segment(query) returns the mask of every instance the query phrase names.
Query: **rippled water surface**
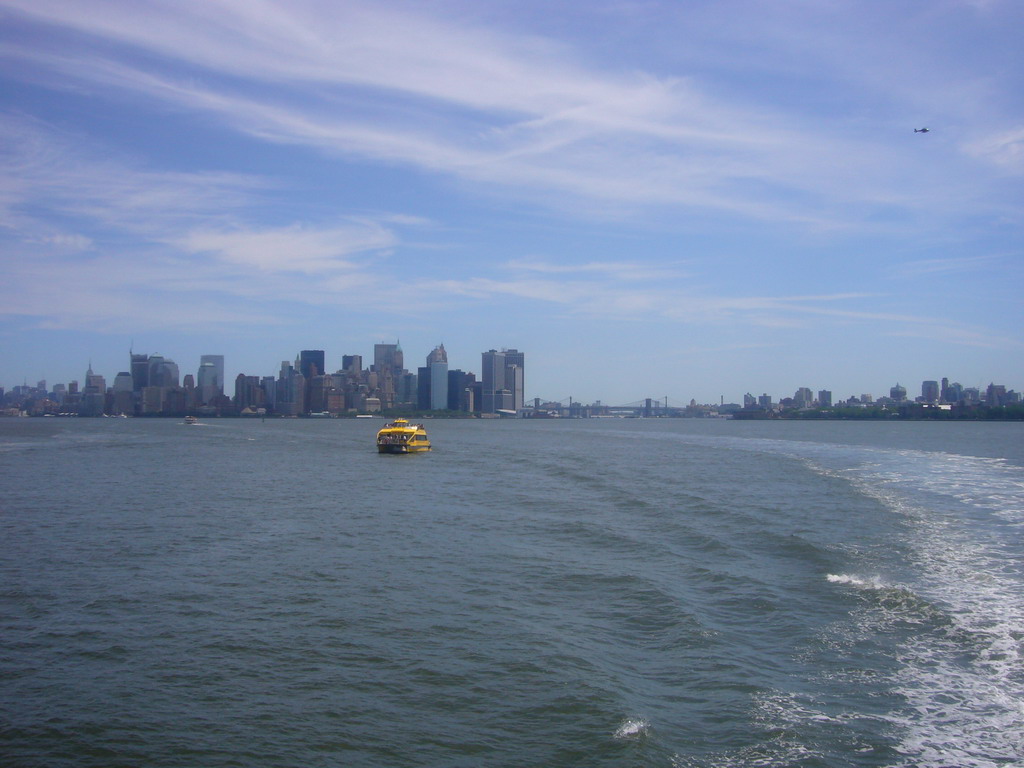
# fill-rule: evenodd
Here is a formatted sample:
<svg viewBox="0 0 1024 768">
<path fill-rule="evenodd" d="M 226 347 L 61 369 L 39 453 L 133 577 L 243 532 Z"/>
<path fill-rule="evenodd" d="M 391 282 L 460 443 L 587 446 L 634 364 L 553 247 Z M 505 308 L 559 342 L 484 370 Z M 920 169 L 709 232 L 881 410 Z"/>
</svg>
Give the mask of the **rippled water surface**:
<svg viewBox="0 0 1024 768">
<path fill-rule="evenodd" d="M 378 456 L 372 444 L 380 420 L 221 420 L 190 427 L 171 420 L 0 419 L 0 765 L 20 766 L 1005 766 L 1024 764 L 1024 429 L 1017 424 L 777 423 L 681 420 L 439 421 L 427 423 L 435 451 L 415 456 Z"/>
</svg>

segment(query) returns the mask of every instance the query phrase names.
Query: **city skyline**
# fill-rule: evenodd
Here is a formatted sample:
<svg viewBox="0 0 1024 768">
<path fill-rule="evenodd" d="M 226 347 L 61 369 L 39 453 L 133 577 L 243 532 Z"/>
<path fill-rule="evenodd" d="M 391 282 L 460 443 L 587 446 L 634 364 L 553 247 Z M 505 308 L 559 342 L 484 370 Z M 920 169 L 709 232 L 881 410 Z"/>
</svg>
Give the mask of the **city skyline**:
<svg viewBox="0 0 1024 768">
<path fill-rule="evenodd" d="M 674 408 L 689 403 L 713 406 L 723 403 L 735 405 L 766 404 L 776 405 L 788 399 L 818 403 L 820 395 L 825 391 L 830 399 L 829 405 L 866 398 L 868 403 L 893 397 L 896 390 L 903 390 L 903 397 L 910 402 L 921 399 L 927 402 L 952 402 L 946 396 L 947 386 L 953 385 L 960 391 L 970 390 L 984 395 L 993 386 L 1019 397 L 1024 386 L 1016 382 L 989 379 L 980 384 L 965 382 L 955 375 L 913 381 L 896 379 L 889 383 L 880 382 L 873 388 L 847 391 L 833 382 L 813 382 L 793 385 L 789 390 L 771 391 L 762 388 L 737 386 L 711 400 L 702 400 L 684 393 L 656 394 L 652 392 L 639 393 L 630 400 L 614 401 L 604 397 L 585 399 L 571 395 L 558 396 L 527 390 L 523 380 L 509 382 L 514 399 L 512 407 L 495 406 L 492 402 L 483 406 L 487 412 L 520 408 L 536 400 L 565 403 L 569 400 L 586 405 L 624 406 L 648 400 L 663 402 L 666 397 Z M 327 354 L 326 350 L 300 350 L 277 365 L 293 364 L 294 368 L 305 376 L 311 362 L 323 373 L 334 375 L 351 372 L 350 362 L 357 362 L 360 372 L 394 366 L 420 378 L 426 375 L 432 383 L 427 387 L 437 386 L 437 372 L 431 373 L 431 363 L 442 363 L 445 377 L 451 371 L 464 372 L 462 367 L 448 364 L 448 351 L 443 344 L 436 345 L 424 356 L 417 353 L 411 356 L 410 368 L 406 368 L 404 348 L 400 343 L 376 342 L 373 357 L 353 352 Z M 123 365 L 114 373 L 94 368 L 93 362 L 88 360 L 86 373 L 63 380 L 43 379 L 8 385 L 0 378 L 0 392 L 10 393 L 16 387 L 34 387 L 42 381 L 50 388 L 75 382 L 84 390 L 93 374 L 104 382 L 107 389 L 115 389 L 119 375 L 130 374 L 135 358 L 145 358 L 147 370 L 156 360 L 160 366 L 170 365 L 178 387 L 188 375 L 197 389 L 202 389 L 204 371 L 215 365 L 224 378 L 221 393 L 231 397 L 236 379 L 243 377 L 258 379 L 278 374 L 277 366 L 268 365 L 256 370 L 231 372 L 224 362 L 231 359 L 229 354 L 201 354 L 194 370 L 169 357 L 158 354 L 130 353 L 127 365 Z M 506 386 L 504 370 L 506 357 L 521 371 L 525 370 L 524 353 L 514 349 L 492 349 L 477 353 L 478 365 L 465 368 L 465 372 L 475 377 L 482 389 L 493 391 L 493 377 L 500 377 L 500 390 Z M 496 356 L 501 358 L 501 365 L 487 374 L 488 365 Z M 440 402 L 434 399 L 429 406 L 421 405 L 421 409 L 439 409 Z M 425 358 L 428 366 L 418 366 L 416 361 Z M 410 401 L 415 401 L 415 393 L 409 393 Z M 477 402 L 475 410 L 480 410 L 482 404 Z M 531 377 L 538 372 L 531 367 Z"/>
<path fill-rule="evenodd" d="M 278 375 L 240 372 L 229 382 L 225 373 L 223 354 L 202 354 L 195 375 L 167 356 L 129 351 L 127 370 L 119 371 L 108 386 L 106 376 L 94 371 L 91 360 L 83 381 L 53 382 L 42 380 L 30 385 L 18 385 L 7 391 L 0 386 L 0 411 L 5 415 L 156 416 L 244 416 L 253 414 L 288 416 L 337 416 L 398 410 L 455 411 L 491 416 L 520 414 L 524 408 L 525 354 L 516 349 L 491 349 L 481 353 L 481 379 L 473 372 L 449 368 L 444 344 L 436 346 L 426 357 L 426 365 L 409 371 L 400 343 L 374 343 L 372 363 L 364 367 L 362 354 L 343 354 L 338 369 L 327 364 L 326 350 L 301 349 L 293 359 L 281 360 Z"/>
<path fill-rule="evenodd" d="M 529 395 L 626 403 L 645 393 L 707 402 L 821 386 L 857 393 L 954 375 L 968 388 L 1024 381 L 1024 258 L 1024 55 L 1018 40 L 1024 5 L 1010 0 L 941 0 L 931 3 L 653 1 L 644 4 L 440 0 L 429 4 L 305 1 L 285 3 L 6 0 L 0 14 L 0 384 L 82 379 L 82 361 L 113 376 L 130 346 L 189 362 L 222 349 L 230 372 L 262 371 L 302 349 L 369 349 L 380 339 L 400 339 L 421 365 L 428 351 L 444 343 L 451 369 L 476 370 L 478 350 L 515 346 L 530 353 Z"/>
</svg>

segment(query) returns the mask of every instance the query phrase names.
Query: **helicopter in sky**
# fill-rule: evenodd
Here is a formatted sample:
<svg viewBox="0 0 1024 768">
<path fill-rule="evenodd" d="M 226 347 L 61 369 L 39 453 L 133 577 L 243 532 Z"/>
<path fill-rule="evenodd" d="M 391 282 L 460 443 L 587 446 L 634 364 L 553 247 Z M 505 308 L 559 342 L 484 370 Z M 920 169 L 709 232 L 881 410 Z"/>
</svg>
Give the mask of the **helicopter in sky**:
<svg viewBox="0 0 1024 768">
<path fill-rule="evenodd" d="M 930 128 L 924 127 L 920 129 L 914 129 L 915 134 L 916 133 L 925 133 L 929 132 Z"/>
</svg>

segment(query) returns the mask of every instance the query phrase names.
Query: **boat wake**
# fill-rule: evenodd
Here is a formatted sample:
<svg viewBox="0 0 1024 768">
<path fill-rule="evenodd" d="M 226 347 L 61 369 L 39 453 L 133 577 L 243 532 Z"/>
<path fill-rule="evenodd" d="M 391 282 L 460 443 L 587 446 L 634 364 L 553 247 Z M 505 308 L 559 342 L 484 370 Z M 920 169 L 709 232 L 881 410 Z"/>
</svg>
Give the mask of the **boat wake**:
<svg viewBox="0 0 1024 768">
<path fill-rule="evenodd" d="M 898 666 L 890 687 L 903 703 L 884 718 L 900 734 L 898 752 L 918 767 L 956 766 L 986 768 L 1024 762 L 1020 735 L 1024 730 L 1024 596 L 1018 557 L 1021 493 L 1015 470 L 1002 462 L 943 454 L 904 451 L 894 469 L 878 463 L 851 471 L 851 480 L 865 494 L 876 499 L 905 522 L 907 531 L 903 546 L 913 584 L 886 584 L 882 579 L 847 573 L 827 575 L 829 583 L 855 589 L 868 601 L 857 620 L 876 637 L 902 637 L 893 654 Z"/>
</svg>

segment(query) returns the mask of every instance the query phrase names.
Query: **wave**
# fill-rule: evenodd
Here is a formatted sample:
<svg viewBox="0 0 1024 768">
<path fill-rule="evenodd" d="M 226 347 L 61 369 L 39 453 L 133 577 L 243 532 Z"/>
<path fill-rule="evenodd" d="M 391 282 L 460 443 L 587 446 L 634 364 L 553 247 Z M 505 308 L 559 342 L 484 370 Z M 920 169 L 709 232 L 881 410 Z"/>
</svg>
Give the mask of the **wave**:
<svg viewBox="0 0 1024 768">
<path fill-rule="evenodd" d="M 874 615 L 861 614 L 859 619 L 883 634 L 905 621 L 918 627 L 903 638 L 894 654 L 899 666 L 890 685 L 904 703 L 886 716 L 889 723 L 903 734 L 897 749 L 904 759 L 922 767 L 954 765 L 983 768 L 1019 763 L 1024 757 L 1018 734 L 1024 732 L 1024 675 L 1019 664 L 1024 651 L 1024 601 L 1020 568 L 1021 485 L 1001 461 L 932 455 L 903 454 L 900 467 L 864 466 L 850 470 L 851 481 L 866 495 L 875 499 L 907 525 L 903 547 L 909 561 L 900 565 L 913 576 L 913 586 L 888 584 L 879 578 L 847 573 L 829 575 L 829 581 L 873 596 Z"/>
<path fill-rule="evenodd" d="M 848 574 L 828 574 L 826 578 L 830 583 L 854 587 L 868 599 L 873 606 L 885 612 L 888 624 L 899 622 L 905 625 L 936 627 L 948 626 L 953 620 L 947 610 L 942 606 L 930 601 L 904 584 L 888 584 L 878 576 L 866 577 Z"/>
<path fill-rule="evenodd" d="M 650 730 L 650 724 L 647 720 L 640 718 L 630 718 L 621 723 L 613 734 L 615 739 L 633 739 L 640 738 L 647 735 Z"/>
<path fill-rule="evenodd" d="M 848 585 L 864 589 L 882 589 L 886 586 L 877 576 L 868 578 L 846 574 L 828 574 L 826 578 L 830 583 L 834 583 Z"/>
<path fill-rule="evenodd" d="M 885 685 L 894 704 L 879 715 L 880 729 L 892 734 L 892 754 L 885 764 L 933 768 L 954 765 L 970 768 L 987 768 L 1024 763 L 1020 734 L 1024 732 L 1024 582 L 1021 529 L 1024 524 L 1024 484 L 1019 467 L 999 458 L 969 456 L 950 452 L 766 440 L 747 441 L 746 449 L 790 456 L 821 476 L 844 481 L 860 497 L 877 505 L 877 516 L 860 524 L 880 526 L 869 546 L 839 546 L 855 567 L 826 573 L 827 583 L 846 589 L 863 604 L 850 614 L 855 628 L 836 625 L 829 630 L 850 655 L 861 653 L 866 643 L 887 660 Z M 821 713 L 795 711 L 795 716 L 806 725 Z M 885 572 L 899 574 L 897 580 L 884 577 Z"/>
</svg>

